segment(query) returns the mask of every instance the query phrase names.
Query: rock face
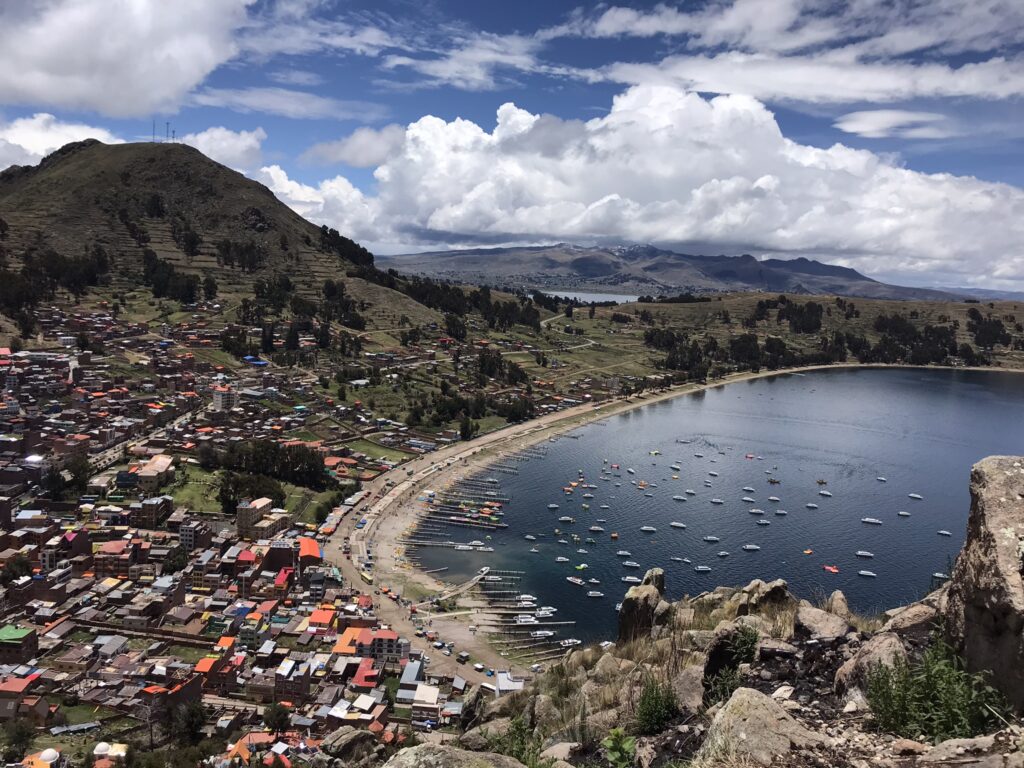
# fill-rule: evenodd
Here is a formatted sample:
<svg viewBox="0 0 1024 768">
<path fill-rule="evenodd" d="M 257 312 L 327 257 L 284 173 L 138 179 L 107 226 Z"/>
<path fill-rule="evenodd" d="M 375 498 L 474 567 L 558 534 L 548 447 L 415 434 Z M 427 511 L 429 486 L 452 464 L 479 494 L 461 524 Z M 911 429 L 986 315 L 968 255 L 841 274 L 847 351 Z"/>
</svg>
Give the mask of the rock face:
<svg viewBox="0 0 1024 768">
<path fill-rule="evenodd" d="M 798 723 L 775 701 L 755 690 L 748 688 L 737 688 L 727 703 L 716 713 L 699 756 L 712 761 L 715 757 L 725 754 L 738 757 L 746 757 L 763 766 L 769 766 L 777 756 L 785 755 L 795 749 L 803 749 L 823 745 L 823 739 Z"/>
<path fill-rule="evenodd" d="M 953 571 L 948 593 L 945 626 L 949 641 L 964 657 L 968 670 L 992 670 L 992 681 L 1018 710 L 1024 709 L 1024 579 L 1022 575 L 1022 552 L 1024 548 L 1024 458 L 995 456 L 986 458 L 975 465 L 971 475 L 971 507 L 965 545 Z"/>
<path fill-rule="evenodd" d="M 624 599 L 619 613 L 618 642 L 630 642 L 639 638 L 648 637 L 656 624 L 664 622 L 669 612 L 669 605 L 662 597 L 664 590 L 664 571 L 658 567 L 650 570 L 645 574 L 642 584 L 629 588 Z"/>
<path fill-rule="evenodd" d="M 485 752 L 473 752 L 438 744 L 426 744 L 404 749 L 396 754 L 385 764 L 386 768 L 523 768 L 522 764 L 514 759 L 500 754 Z"/>
<path fill-rule="evenodd" d="M 795 619 L 795 628 L 798 634 L 811 639 L 826 642 L 831 642 L 846 635 L 851 628 L 847 620 L 842 617 L 814 607 L 805 602 L 798 607 Z"/>
<path fill-rule="evenodd" d="M 907 654 L 900 639 L 895 633 L 882 633 L 874 636 L 860 647 L 855 655 L 843 664 L 836 673 L 834 682 L 836 693 L 842 695 L 854 688 L 865 688 L 868 673 L 877 666 L 892 666 L 898 661 L 907 661 Z"/>
<path fill-rule="evenodd" d="M 324 741 L 321 746 L 322 750 L 327 754 L 342 761 L 346 766 L 354 766 L 376 764 L 383 748 L 379 744 L 375 735 L 368 730 L 355 728 L 350 726 L 342 726 L 331 733 Z"/>
</svg>

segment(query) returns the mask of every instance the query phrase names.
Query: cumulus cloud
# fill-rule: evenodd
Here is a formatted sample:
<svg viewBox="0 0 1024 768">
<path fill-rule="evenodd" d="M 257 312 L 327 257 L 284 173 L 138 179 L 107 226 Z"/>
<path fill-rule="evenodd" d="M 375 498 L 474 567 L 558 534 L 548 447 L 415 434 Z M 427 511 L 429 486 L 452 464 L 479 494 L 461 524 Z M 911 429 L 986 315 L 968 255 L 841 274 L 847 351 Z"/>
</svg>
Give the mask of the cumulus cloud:
<svg viewBox="0 0 1024 768">
<path fill-rule="evenodd" d="M 498 110 L 496 127 L 490 131 L 468 120 L 424 117 L 407 127 L 401 150 L 376 169 L 377 194 L 365 196 L 340 176 L 313 186 L 295 183 L 279 167 L 263 168 L 263 180 L 301 213 L 369 240 L 399 242 L 506 242 L 547 240 L 628 241 L 672 244 L 701 243 L 828 258 L 874 273 L 915 281 L 940 279 L 951 285 L 982 273 L 1000 281 L 1024 280 L 1024 192 L 1015 187 L 945 174 L 925 174 L 898 167 L 878 155 L 838 144 L 823 150 L 786 140 L 769 109 L 752 97 L 732 95 L 708 99 L 672 86 L 634 86 L 615 98 L 608 115 L 585 122 L 533 114 L 507 103 Z"/>
<path fill-rule="evenodd" d="M 62 121 L 49 113 L 38 113 L 29 117 L 19 118 L 5 123 L 0 121 L 0 169 L 13 164 L 35 164 L 46 155 L 68 143 L 93 138 L 109 144 L 122 142 L 122 140 L 105 129 L 80 123 Z"/>
<path fill-rule="evenodd" d="M 262 161 L 262 143 L 268 136 L 260 126 L 251 131 L 233 131 L 221 126 L 215 126 L 201 132 L 188 134 L 180 138 L 183 143 L 193 146 L 207 156 L 238 171 L 258 167 Z"/>
<path fill-rule="evenodd" d="M 344 163 L 353 167 L 375 167 L 382 164 L 400 150 L 405 138 L 405 128 L 397 124 L 390 124 L 380 129 L 365 127 L 357 129 L 348 136 L 340 140 L 315 144 L 302 154 L 302 161 L 312 163 Z"/>
<path fill-rule="evenodd" d="M 838 118 L 834 124 L 837 129 L 867 138 L 877 138 L 896 137 L 912 139 L 940 139 L 955 136 L 958 132 L 951 124 L 946 116 L 938 113 L 901 110 L 867 110 L 848 113 Z"/>
<path fill-rule="evenodd" d="M 244 113 L 257 112 L 297 119 L 326 119 L 372 121 L 381 119 L 387 115 L 387 109 L 380 104 L 358 101 L 340 100 L 303 91 L 275 87 L 213 88 L 207 87 L 192 95 L 191 100 L 194 105 L 225 108 Z"/>
<path fill-rule="evenodd" d="M 232 34 L 245 23 L 249 0 L 182 0 L 172 3 L 119 0 L 39 0 L 35 2 L 0 2 L 0 102 L 90 110 L 116 117 L 145 115 L 176 108 L 186 93 L 202 82 L 207 75 L 238 52 Z"/>
</svg>

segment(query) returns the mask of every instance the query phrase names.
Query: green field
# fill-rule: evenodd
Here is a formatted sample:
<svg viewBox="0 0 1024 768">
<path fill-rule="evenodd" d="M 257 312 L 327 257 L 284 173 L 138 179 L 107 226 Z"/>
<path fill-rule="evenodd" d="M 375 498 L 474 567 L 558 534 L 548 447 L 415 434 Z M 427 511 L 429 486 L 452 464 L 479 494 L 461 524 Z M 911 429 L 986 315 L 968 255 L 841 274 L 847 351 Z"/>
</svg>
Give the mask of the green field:
<svg viewBox="0 0 1024 768">
<path fill-rule="evenodd" d="M 385 459 L 398 462 L 411 458 L 414 454 L 389 447 L 364 439 L 358 439 L 354 441 L 346 443 L 347 447 L 354 451 L 362 453 L 375 459 Z"/>
<path fill-rule="evenodd" d="M 186 507 L 195 512 L 220 512 L 220 503 L 218 499 L 218 486 L 216 473 L 204 469 L 196 465 L 184 464 L 178 469 L 178 479 L 165 491 L 173 496 L 176 505 Z"/>
</svg>

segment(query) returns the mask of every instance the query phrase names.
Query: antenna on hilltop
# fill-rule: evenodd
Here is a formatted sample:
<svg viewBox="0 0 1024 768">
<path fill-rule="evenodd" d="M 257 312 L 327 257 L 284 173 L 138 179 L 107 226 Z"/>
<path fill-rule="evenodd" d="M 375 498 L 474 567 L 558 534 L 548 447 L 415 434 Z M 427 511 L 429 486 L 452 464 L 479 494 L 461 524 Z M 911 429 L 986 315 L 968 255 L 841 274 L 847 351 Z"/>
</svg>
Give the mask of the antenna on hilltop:
<svg viewBox="0 0 1024 768">
<path fill-rule="evenodd" d="M 170 127 L 169 129 L 170 124 L 169 121 L 165 121 L 165 141 L 170 139 L 169 138 L 170 132 Z"/>
<path fill-rule="evenodd" d="M 155 117 L 152 122 L 152 140 L 155 144 L 156 139 L 155 138 L 155 129 L 156 131 L 155 124 Z"/>
<path fill-rule="evenodd" d="M 172 143 L 176 141 L 176 129 L 172 129 L 171 136 Z"/>
</svg>

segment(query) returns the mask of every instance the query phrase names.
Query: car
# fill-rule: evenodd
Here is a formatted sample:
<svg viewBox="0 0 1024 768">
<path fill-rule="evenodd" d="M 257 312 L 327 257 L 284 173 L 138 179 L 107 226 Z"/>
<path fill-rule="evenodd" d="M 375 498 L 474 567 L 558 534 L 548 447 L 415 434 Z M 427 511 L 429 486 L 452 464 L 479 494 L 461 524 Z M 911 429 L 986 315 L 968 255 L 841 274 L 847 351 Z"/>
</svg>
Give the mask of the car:
<svg viewBox="0 0 1024 768">
<path fill-rule="evenodd" d="M 450 649 L 446 648 L 441 651 L 443 655 L 448 657 L 452 656 L 452 652 Z"/>
<path fill-rule="evenodd" d="M 439 640 L 433 643 L 432 646 L 438 649 L 442 649 L 445 648 L 445 643 Z"/>
<path fill-rule="evenodd" d="M 495 671 L 493 670 L 494 669 L 488 668 L 486 672 L 486 676 L 488 677 L 492 677 L 495 675 Z"/>
</svg>

